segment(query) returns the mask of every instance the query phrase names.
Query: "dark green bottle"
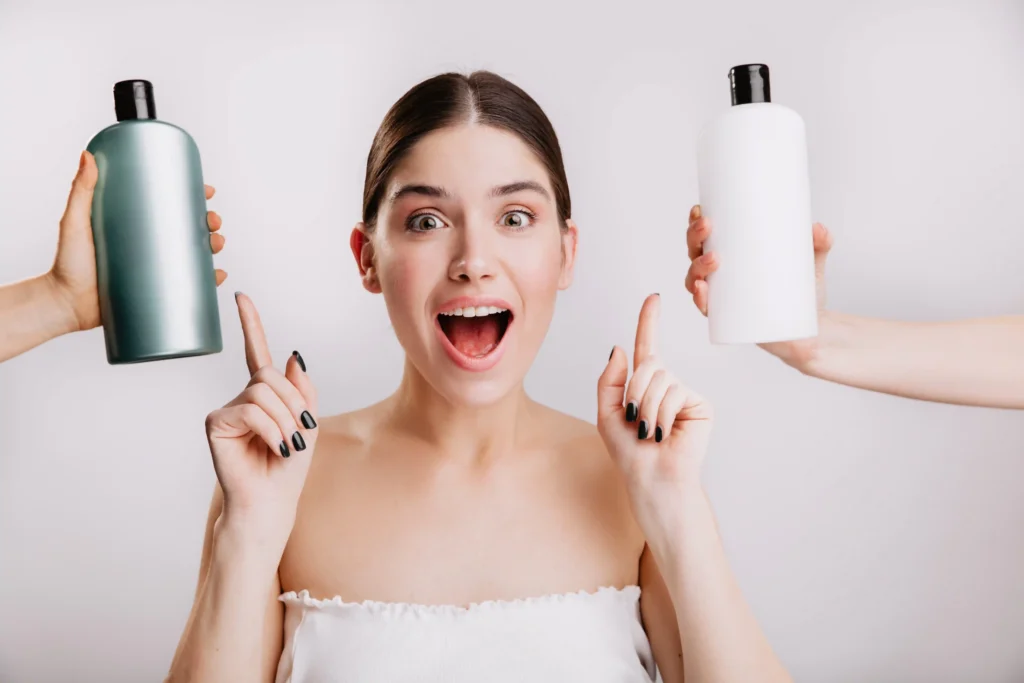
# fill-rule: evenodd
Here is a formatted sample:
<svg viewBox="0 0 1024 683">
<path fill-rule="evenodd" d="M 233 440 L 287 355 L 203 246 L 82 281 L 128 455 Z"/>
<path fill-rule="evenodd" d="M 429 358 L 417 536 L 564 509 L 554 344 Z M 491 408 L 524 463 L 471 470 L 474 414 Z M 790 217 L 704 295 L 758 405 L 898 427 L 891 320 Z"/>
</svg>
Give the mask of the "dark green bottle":
<svg viewBox="0 0 1024 683">
<path fill-rule="evenodd" d="M 218 353 L 223 348 L 203 176 L 198 148 L 189 134 L 177 126 L 157 120 L 152 84 L 144 79 L 117 82 L 113 88 L 117 123 L 96 134 L 86 149 L 95 156 L 99 174 L 92 205 L 92 225 L 96 256 L 100 309 L 109 364 L 124 364 Z"/>
</svg>

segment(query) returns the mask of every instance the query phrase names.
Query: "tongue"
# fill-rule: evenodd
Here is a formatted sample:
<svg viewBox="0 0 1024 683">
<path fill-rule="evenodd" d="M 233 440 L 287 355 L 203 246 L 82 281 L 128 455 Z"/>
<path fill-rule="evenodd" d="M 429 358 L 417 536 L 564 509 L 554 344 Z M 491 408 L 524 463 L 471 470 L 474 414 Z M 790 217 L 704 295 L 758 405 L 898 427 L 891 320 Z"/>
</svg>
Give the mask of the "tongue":
<svg viewBox="0 0 1024 683">
<path fill-rule="evenodd" d="M 448 319 L 445 332 L 455 348 L 465 355 L 472 357 L 483 357 L 495 348 L 499 340 L 499 328 L 496 314 L 471 318 L 453 316 Z"/>
</svg>

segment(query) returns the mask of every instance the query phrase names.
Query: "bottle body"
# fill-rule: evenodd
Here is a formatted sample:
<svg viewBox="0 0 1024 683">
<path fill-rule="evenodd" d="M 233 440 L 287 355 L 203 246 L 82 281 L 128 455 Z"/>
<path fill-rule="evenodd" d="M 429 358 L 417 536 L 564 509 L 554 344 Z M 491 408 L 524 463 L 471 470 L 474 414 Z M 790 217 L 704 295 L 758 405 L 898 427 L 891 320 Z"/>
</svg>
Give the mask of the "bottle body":
<svg viewBox="0 0 1024 683">
<path fill-rule="evenodd" d="M 702 131 L 697 144 L 699 196 L 702 214 L 711 222 L 711 233 L 704 248 L 717 254 L 718 270 L 708 276 L 708 314 L 710 341 L 717 344 L 763 343 L 814 337 L 818 332 L 810 190 L 805 124 L 797 112 L 772 102 L 751 102 L 732 107 L 710 122 Z"/>
<path fill-rule="evenodd" d="M 156 119 L 124 120 L 99 132 L 86 148 L 94 155 L 99 173 L 91 208 L 101 315 L 109 364 L 121 364 L 211 354 L 223 350 L 212 253 L 207 225 L 205 191 L 198 149 L 191 137 L 179 127 Z"/>
</svg>

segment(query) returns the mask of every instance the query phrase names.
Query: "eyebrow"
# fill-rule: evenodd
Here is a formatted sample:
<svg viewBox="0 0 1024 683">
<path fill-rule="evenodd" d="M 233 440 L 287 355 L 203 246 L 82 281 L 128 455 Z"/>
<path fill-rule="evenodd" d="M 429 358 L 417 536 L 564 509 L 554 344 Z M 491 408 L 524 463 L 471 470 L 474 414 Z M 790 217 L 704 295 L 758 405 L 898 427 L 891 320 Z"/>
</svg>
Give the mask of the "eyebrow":
<svg viewBox="0 0 1024 683">
<path fill-rule="evenodd" d="M 401 187 L 391 194 L 389 202 L 393 204 L 403 197 L 410 195 L 416 195 L 437 198 L 449 199 L 454 196 L 443 187 L 421 184 L 409 184 Z M 501 197 L 524 191 L 534 191 L 550 201 L 550 193 L 540 184 L 534 181 L 519 181 L 493 188 L 489 194 L 492 197 Z"/>
<path fill-rule="evenodd" d="M 441 187 L 419 184 L 411 184 L 403 186 L 390 195 L 390 202 L 393 203 L 405 196 L 410 195 L 417 195 L 438 198 L 450 198 L 453 196 L 448 191 Z"/>
<path fill-rule="evenodd" d="M 493 188 L 489 196 L 496 197 L 505 196 L 523 191 L 532 191 L 537 193 L 549 200 L 551 199 L 549 192 L 539 183 L 532 181 L 520 181 Z"/>
</svg>

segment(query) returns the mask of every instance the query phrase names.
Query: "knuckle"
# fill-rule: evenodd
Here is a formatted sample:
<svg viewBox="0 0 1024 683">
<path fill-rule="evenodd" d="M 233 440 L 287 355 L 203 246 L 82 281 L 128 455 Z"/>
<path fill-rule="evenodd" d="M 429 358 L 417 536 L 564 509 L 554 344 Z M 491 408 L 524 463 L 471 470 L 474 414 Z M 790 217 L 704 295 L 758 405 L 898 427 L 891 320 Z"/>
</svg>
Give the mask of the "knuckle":
<svg viewBox="0 0 1024 683">
<path fill-rule="evenodd" d="M 261 401 L 264 403 L 272 402 L 278 397 L 271 385 L 265 382 L 260 382 L 253 387 Z"/>
<path fill-rule="evenodd" d="M 244 419 L 250 420 L 259 416 L 264 411 L 256 405 L 252 403 L 247 403 L 240 406 L 240 411 Z"/>
<path fill-rule="evenodd" d="M 633 402 L 639 405 L 643 400 L 646 393 L 646 384 L 635 383 L 635 384 L 631 384 L 627 389 L 626 395 L 628 402 Z"/>
<path fill-rule="evenodd" d="M 262 392 L 261 387 L 267 386 L 258 382 L 254 382 L 245 388 L 241 395 L 242 399 L 248 403 L 254 403 L 260 400 Z"/>
<path fill-rule="evenodd" d="M 671 388 L 666 396 L 665 407 L 666 405 L 666 410 L 672 410 L 682 405 L 685 401 L 685 394 L 677 385 L 676 387 Z"/>
<path fill-rule="evenodd" d="M 639 364 L 633 376 L 653 374 L 657 367 L 658 363 L 656 357 L 652 355 L 648 357 Z"/>
<path fill-rule="evenodd" d="M 240 410 L 242 417 L 246 424 L 253 428 L 261 421 L 260 418 L 263 411 L 257 406 L 251 403 L 240 405 Z"/>
<path fill-rule="evenodd" d="M 258 369 L 252 378 L 252 383 L 267 383 L 274 376 L 276 369 L 269 364 Z"/>
<path fill-rule="evenodd" d="M 627 385 L 627 392 L 632 391 L 641 391 L 646 386 L 648 373 L 642 365 L 637 367 Z"/>
</svg>

